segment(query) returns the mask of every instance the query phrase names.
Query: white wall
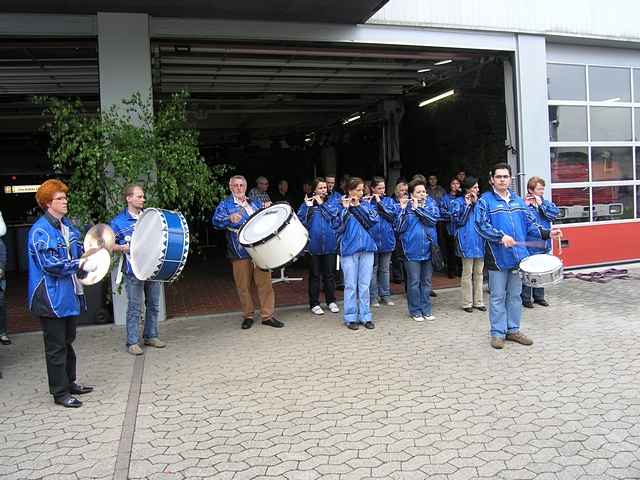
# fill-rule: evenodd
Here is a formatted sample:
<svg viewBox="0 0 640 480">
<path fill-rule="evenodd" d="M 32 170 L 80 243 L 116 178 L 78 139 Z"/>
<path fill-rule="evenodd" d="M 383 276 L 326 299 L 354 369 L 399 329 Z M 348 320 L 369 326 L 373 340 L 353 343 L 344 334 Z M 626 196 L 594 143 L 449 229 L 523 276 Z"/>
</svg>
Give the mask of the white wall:
<svg viewBox="0 0 640 480">
<path fill-rule="evenodd" d="M 640 41 L 640 31 L 637 20 L 640 16 L 640 2 L 632 0 L 438 0 L 391 0 L 370 19 L 368 23 L 472 29 L 568 36 L 579 36 L 619 40 Z"/>
</svg>

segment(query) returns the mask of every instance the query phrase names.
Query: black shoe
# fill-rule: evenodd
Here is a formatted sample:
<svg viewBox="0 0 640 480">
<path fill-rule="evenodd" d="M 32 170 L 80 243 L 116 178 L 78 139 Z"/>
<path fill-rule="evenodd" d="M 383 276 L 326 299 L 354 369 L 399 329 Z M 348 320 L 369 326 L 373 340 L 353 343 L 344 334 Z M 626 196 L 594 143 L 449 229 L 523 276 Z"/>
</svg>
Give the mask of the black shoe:
<svg viewBox="0 0 640 480">
<path fill-rule="evenodd" d="M 284 323 L 278 320 L 274 317 L 271 318 L 267 320 L 263 320 L 261 324 L 269 326 L 276 328 L 280 328 L 284 327 Z"/>
<path fill-rule="evenodd" d="M 463 310 L 468 313 L 473 313 L 473 308 L 471 307 L 463 307 Z"/>
<path fill-rule="evenodd" d="M 245 318 L 242 323 L 241 326 L 242 329 L 248 329 L 252 327 L 253 323 L 253 319 L 249 318 Z"/>
<path fill-rule="evenodd" d="M 534 300 L 534 304 L 535 303 L 542 306 L 547 307 L 549 306 L 549 304 L 546 300 L 542 299 L 543 300 Z"/>
<path fill-rule="evenodd" d="M 431 297 L 436 297 L 438 296 L 436 292 L 432 290 L 431 289 L 430 296 Z"/>
<path fill-rule="evenodd" d="M 359 324 L 355 322 L 351 322 L 347 324 L 347 328 L 348 328 L 355 331 L 359 329 Z"/>
<path fill-rule="evenodd" d="M 534 307 L 533 303 L 529 301 L 530 302 L 523 302 L 522 305 L 527 308 L 534 308 Z"/>
<path fill-rule="evenodd" d="M 393 278 L 392 283 L 397 284 L 401 284 L 404 282 L 400 279 L 394 279 Z"/>
<path fill-rule="evenodd" d="M 373 322 L 369 321 L 364 324 L 364 326 L 365 328 L 370 330 L 375 328 L 375 324 Z"/>
<path fill-rule="evenodd" d="M 0 343 L 3 345 L 8 345 L 12 344 L 12 342 L 6 334 L 2 334 L 4 335 L 0 335 Z"/>
<path fill-rule="evenodd" d="M 479 306 L 475 307 L 472 308 L 475 308 L 480 311 L 484 312 L 488 311 L 487 310 L 486 306 Z"/>
<path fill-rule="evenodd" d="M 94 387 L 90 386 L 86 386 L 75 383 L 72 383 L 69 388 L 69 392 L 74 395 L 79 395 L 91 393 L 93 391 Z"/>
<path fill-rule="evenodd" d="M 453 279 L 455 275 L 451 272 L 447 272 L 449 273 L 447 275 L 449 279 Z"/>
<path fill-rule="evenodd" d="M 82 406 L 82 402 L 76 398 L 70 395 L 66 395 L 66 396 L 60 398 L 56 398 L 54 399 L 54 403 L 61 405 L 66 408 L 77 408 L 81 406 Z"/>
</svg>

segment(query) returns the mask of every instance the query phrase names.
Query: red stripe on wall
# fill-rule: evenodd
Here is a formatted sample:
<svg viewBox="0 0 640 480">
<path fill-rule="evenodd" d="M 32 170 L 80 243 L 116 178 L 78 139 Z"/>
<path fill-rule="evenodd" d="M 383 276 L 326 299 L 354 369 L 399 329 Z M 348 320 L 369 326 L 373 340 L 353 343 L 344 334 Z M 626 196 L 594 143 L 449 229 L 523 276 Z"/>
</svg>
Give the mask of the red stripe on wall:
<svg viewBox="0 0 640 480">
<path fill-rule="evenodd" d="M 585 266 L 635 260 L 640 259 L 640 221 L 627 223 L 564 227 L 560 225 L 556 225 L 563 231 L 563 239 L 569 243 L 562 248 L 562 254 L 558 254 L 557 242 L 553 247 L 554 254 L 560 257 L 566 267 Z"/>
</svg>

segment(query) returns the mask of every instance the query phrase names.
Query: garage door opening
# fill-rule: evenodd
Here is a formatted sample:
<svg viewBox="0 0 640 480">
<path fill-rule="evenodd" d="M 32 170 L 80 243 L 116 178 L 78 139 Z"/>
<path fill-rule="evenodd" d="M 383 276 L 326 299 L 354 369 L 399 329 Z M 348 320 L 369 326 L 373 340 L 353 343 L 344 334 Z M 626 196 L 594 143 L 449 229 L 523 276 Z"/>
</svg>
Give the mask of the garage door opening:
<svg viewBox="0 0 640 480">
<path fill-rule="evenodd" d="M 392 187 L 398 177 L 411 177 L 414 173 L 437 174 L 443 187 L 460 168 L 486 182 L 490 164 L 506 160 L 505 140 L 513 135 L 506 126 L 504 65 L 507 55 L 499 52 L 453 50 L 365 45 L 351 46 L 303 43 L 232 43 L 171 40 L 151 42 L 155 100 L 185 89 L 192 96 L 192 119 L 200 132 L 201 151 L 208 164 L 230 164 L 234 173 L 246 176 L 250 189 L 258 176 L 268 177 L 272 193 L 281 180 L 287 180 L 295 208 L 302 202 L 303 184 L 328 173 L 357 175 L 366 179 L 383 174 Z M 167 292 L 168 313 L 179 316 L 231 311 L 238 309 L 228 262 L 224 259 L 224 237 L 204 222 L 198 229 L 200 249 L 191 259 L 182 279 Z M 284 284 L 276 291 L 278 305 L 307 303 L 305 282 Z M 298 261 L 286 270 L 291 277 L 302 277 L 307 273 L 303 261 Z M 458 284 L 438 275 L 434 279 L 435 288 Z M 453 90 L 448 98 L 423 103 Z"/>
</svg>

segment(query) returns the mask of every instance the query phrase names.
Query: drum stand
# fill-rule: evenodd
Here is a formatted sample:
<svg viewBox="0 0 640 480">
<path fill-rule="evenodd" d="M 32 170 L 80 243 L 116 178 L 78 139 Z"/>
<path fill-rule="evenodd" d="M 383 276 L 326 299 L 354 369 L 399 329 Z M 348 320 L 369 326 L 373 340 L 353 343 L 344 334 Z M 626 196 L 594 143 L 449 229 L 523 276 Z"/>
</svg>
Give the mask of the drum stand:
<svg viewBox="0 0 640 480">
<path fill-rule="evenodd" d="M 280 277 L 278 278 L 272 279 L 272 284 L 283 283 L 288 283 L 294 281 L 301 281 L 304 279 L 302 278 L 297 278 L 287 277 L 285 271 L 285 267 L 281 267 L 283 268 L 280 268 Z"/>
</svg>

